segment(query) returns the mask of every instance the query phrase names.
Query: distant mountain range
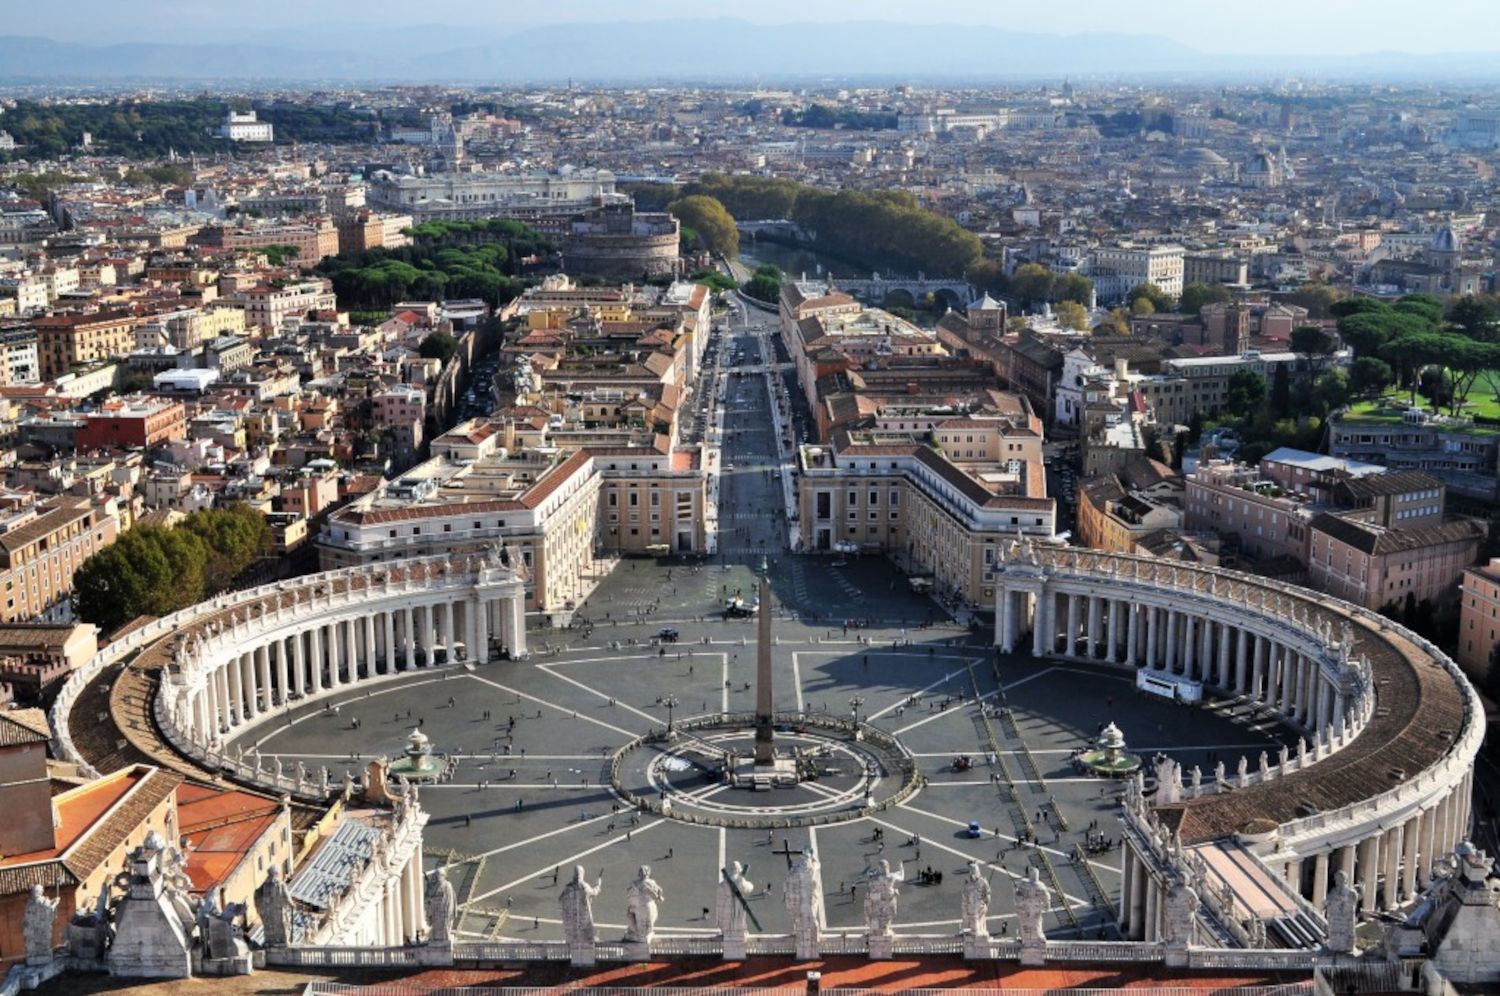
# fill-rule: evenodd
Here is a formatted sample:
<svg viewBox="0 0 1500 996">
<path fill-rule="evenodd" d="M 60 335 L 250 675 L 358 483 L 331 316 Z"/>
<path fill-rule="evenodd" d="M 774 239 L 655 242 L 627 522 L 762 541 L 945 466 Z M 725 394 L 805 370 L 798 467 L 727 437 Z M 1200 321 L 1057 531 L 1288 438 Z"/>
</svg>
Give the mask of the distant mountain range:
<svg viewBox="0 0 1500 996">
<path fill-rule="evenodd" d="M 874 21 L 759 25 L 732 19 L 687 20 L 556 25 L 514 31 L 443 25 L 386 27 L 321 24 L 287 32 L 247 35 L 243 43 L 162 44 L 138 42 L 93 46 L 32 37 L 0 36 L 0 79 L 10 82 L 247 81 L 360 81 L 489 83 L 667 81 L 970 80 L 1058 80 L 1063 77 L 1154 78 L 1170 77 L 1229 78 L 1275 74 L 1401 80 L 1491 79 L 1500 76 L 1500 61 L 1485 53 L 1434 55 L 1383 53 L 1354 56 L 1228 56 L 1201 52 L 1162 36 L 1100 33 L 1045 35 L 963 25 L 916 25 Z"/>
</svg>

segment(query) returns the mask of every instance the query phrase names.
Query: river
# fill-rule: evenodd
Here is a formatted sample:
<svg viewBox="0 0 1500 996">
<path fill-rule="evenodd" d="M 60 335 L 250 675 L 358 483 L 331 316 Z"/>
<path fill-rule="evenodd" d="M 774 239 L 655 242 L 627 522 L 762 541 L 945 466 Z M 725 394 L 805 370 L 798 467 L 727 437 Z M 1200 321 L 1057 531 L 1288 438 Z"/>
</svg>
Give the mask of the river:
<svg viewBox="0 0 1500 996">
<path fill-rule="evenodd" d="M 826 278 L 832 273 L 846 278 L 868 279 L 872 274 L 858 272 L 854 266 L 843 260 L 837 260 L 812 250 L 763 241 L 753 241 L 742 236 L 738 261 L 751 268 L 768 263 L 778 266 L 790 279 L 802 279 L 804 275 L 809 279 Z"/>
</svg>

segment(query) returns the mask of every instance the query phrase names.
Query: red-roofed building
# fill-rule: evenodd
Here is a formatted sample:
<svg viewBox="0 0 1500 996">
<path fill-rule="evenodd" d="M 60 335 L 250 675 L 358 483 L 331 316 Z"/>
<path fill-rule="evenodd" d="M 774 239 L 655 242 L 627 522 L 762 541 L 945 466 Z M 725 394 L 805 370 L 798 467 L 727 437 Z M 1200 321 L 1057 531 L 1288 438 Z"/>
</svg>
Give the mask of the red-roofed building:
<svg viewBox="0 0 1500 996">
<path fill-rule="evenodd" d="M 185 781 L 176 791 L 177 819 L 187 858 L 186 870 L 194 893 L 201 894 L 217 887 L 223 889 L 222 901 L 252 904 L 253 891 L 265 878 L 271 866 L 280 866 L 284 878 L 289 878 L 293 861 L 290 810 L 277 800 L 239 789 L 222 789 Z"/>
</svg>

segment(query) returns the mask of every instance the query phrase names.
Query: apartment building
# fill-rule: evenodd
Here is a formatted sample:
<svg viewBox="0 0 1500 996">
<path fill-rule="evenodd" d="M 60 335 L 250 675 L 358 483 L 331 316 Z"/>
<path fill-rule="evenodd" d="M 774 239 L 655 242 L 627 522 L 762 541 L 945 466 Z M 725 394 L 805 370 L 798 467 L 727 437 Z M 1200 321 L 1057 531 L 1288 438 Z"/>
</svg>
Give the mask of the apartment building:
<svg viewBox="0 0 1500 996">
<path fill-rule="evenodd" d="M 1136 287 L 1146 283 L 1154 284 L 1171 297 L 1180 297 L 1184 284 L 1184 259 L 1186 252 L 1182 246 L 1155 246 L 1149 247 L 1120 246 L 1094 249 L 1089 258 L 1089 274 L 1101 300 L 1120 300 Z"/>
<path fill-rule="evenodd" d="M 108 400 L 96 410 L 81 413 L 82 424 L 75 437 L 75 447 L 82 451 L 123 448 L 146 448 L 186 437 L 187 425 L 186 409 L 181 402 L 141 397 Z"/>
<path fill-rule="evenodd" d="M 91 555 L 116 541 L 119 525 L 113 499 L 62 497 L 0 517 L 0 582 L 3 586 L 4 601 L 0 621 L 8 622 L 32 619 L 72 592 L 74 571 Z"/>
<path fill-rule="evenodd" d="M 82 314 L 63 314 L 36 318 L 30 325 L 35 330 L 41 380 L 51 380 L 70 371 L 73 366 L 102 362 L 127 354 L 133 347 L 134 329 L 142 320 L 128 312 L 111 311 Z"/>
<path fill-rule="evenodd" d="M 221 296 L 215 304 L 219 307 L 236 307 L 244 312 L 245 326 L 265 330 L 273 330 L 280 327 L 284 319 L 290 316 L 306 316 L 309 312 L 336 311 L 337 303 L 330 282 L 324 279 L 312 279 L 279 284 L 250 283 L 241 276 L 221 282 Z"/>
<path fill-rule="evenodd" d="M 1460 587 L 1461 601 L 1457 651 L 1455 659 L 1471 678 L 1478 681 L 1486 676 L 1495 647 L 1500 644 L 1500 558 L 1492 558 L 1487 565 L 1469 567 L 1463 571 Z"/>
<path fill-rule="evenodd" d="M 1329 448 L 1331 455 L 1375 463 L 1391 469 L 1420 470 L 1442 480 L 1450 491 L 1468 497 L 1493 500 L 1500 496 L 1500 482 L 1497 478 L 1497 462 L 1500 458 L 1500 429 L 1474 424 L 1470 419 L 1441 416 L 1417 410 L 1364 414 L 1342 413 L 1329 419 Z"/>
</svg>

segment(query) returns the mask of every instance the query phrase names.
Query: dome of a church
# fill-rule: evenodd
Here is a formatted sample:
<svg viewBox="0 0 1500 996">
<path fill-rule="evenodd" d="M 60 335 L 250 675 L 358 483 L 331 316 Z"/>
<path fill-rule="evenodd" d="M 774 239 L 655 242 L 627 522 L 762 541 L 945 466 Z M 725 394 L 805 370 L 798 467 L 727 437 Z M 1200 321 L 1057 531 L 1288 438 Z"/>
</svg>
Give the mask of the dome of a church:
<svg viewBox="0 0 1500 996">
<path fill-rule="evenodd" d="M 1459 238 L 1450 226 L 1445 225 L 1433 238 L 1430 246 L 1431 250 L 1437 252 L 1458 253 L 1461 247 Z"/>
</svg>

